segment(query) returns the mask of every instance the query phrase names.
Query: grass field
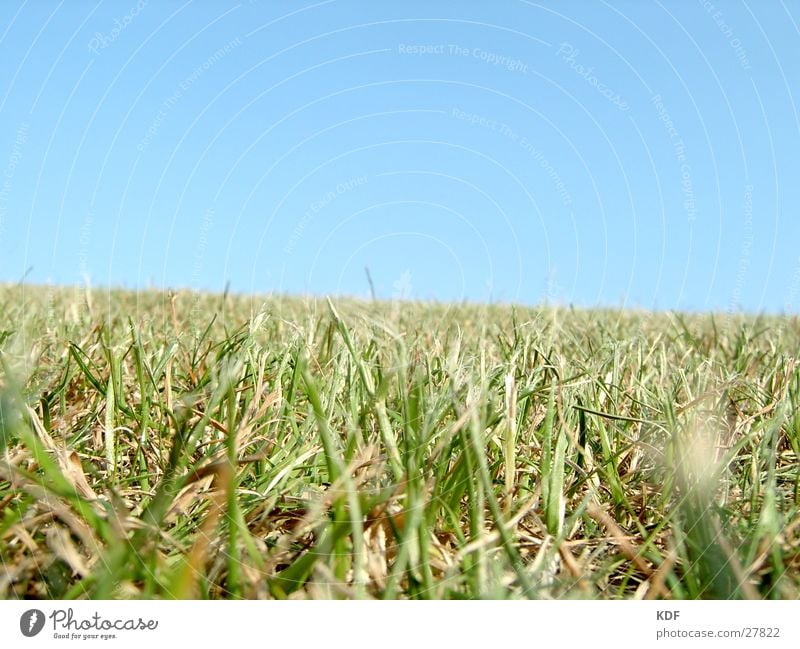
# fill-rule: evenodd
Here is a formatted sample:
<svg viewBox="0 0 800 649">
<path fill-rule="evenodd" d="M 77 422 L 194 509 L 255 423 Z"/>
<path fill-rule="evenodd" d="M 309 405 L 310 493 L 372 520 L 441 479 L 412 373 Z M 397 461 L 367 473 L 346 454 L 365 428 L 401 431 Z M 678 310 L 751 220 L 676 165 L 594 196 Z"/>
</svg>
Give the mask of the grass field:
<svg viewBox="0 0 800 649">
<path fill-rule="evenodd" d="M 315 300 L 15 287 L 0 287 L 0 598 L 800 598 L 800 325 L 796 318 L 656 314 L 616 311 Z"/>
</svg>

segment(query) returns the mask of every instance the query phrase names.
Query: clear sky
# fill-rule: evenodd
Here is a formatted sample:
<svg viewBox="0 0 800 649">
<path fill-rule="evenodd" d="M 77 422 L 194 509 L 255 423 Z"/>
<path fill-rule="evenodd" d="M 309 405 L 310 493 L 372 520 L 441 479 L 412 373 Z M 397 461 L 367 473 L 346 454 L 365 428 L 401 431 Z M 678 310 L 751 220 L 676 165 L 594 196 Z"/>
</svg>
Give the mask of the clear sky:
<svg viewBox="0 0 800 649">
<path fill-rule="evenodd" d="M 271 1 L 2 0 L 0 18 L 0 281 L 142 287 L 175 287 L 255 293 L 369 294 L 368 267 L 379 297 L 617 306 L 694 310 L 800 312 L 800 115 L 795 100 L 800 84 L 800 2 L 699 0 L 593 2 Z"/>
</svg>

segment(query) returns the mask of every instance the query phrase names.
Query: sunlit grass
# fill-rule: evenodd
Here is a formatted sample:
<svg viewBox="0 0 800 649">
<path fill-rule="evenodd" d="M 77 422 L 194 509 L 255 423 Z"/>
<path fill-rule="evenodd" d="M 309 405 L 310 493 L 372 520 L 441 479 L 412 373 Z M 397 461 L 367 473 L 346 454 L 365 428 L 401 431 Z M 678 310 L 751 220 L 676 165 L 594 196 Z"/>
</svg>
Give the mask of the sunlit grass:
<svg viewBox="0 0 800 649">
<path fill-rule="evenodd" d="M 795 318 L 652 314 L 632 312 L 318 300 L 72 290 L 15 286 L 0 289 L 0 597 L 266 598 L 270 597 L 413 598 L 797 598 L 800 594 L 800 367 L 800 326 Z"/>
</svg>

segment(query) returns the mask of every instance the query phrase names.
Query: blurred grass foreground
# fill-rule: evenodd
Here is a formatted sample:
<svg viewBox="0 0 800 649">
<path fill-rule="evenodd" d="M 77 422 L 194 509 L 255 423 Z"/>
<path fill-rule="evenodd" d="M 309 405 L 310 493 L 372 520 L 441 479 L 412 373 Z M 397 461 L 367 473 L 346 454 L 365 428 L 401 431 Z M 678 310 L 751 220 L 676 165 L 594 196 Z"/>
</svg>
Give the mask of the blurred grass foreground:
<svg viewBox="0 0 800 649">
<path fill-rule="evenodd" d="M 656 314 L 622 311 L 245 297 L 7 286 L 0 288 L 0 592 L 2 598 L 797 598 L 800 594 L 800 366 L 800 325 L 795 317 Z"/>
</svg>

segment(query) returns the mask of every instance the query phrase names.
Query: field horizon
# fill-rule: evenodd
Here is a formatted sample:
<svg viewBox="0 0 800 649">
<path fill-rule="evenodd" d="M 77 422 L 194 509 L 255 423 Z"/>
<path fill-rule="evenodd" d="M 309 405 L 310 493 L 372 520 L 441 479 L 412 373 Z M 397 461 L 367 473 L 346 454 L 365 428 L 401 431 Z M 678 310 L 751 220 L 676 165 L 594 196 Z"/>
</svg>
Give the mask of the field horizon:
<svg viewBox="0 0 800 649">
<path fill-rule="evenodd" d="M 800 320 L 800 313 L 784 308 L 780 310 L 753 310 L 741 307 L 734 308 L 650 307 L 633 304 L 617 304 L 605 303 L 589 304 L 543 300 L 529 303 L 512 299 L 494 298 L 490 300 L 479 300 L 468 298 L 453 300 L 435 298 L 371 295 L 368 288 L 361 293 L 341 293 L 337 294 L 287 291 L 253 291 L 232 289 L 230 284 L 221 290 L 182 285 L 166 286 L 151 284 L 144 287 L 132 287 L 122 284 L 48 283 L 23 281 L 0 281 L 0 290 L 24 290 L 61 292 L 68 291 L 79 293 L 105 294 L 188 295 L 197 297 L 216 298 L 230 297 L 235 300 L 267 301 L 272 300 L 325 301 L 330 300 L 382 306 L 394 304 L 454 307 L 493 307 L 528 310 L 545 310 L 615 312 L 648 315 L 706 316 L 716 318 L 780 318 Z"/>
<path fill-rule="evenodd" d="M 0 598 L 384 598 L 796 599 L 800 594 L 800 329 L 797 316 L 683 313 L 622 309 L 276 296 L 23 285 L 0 285 Z"/>
</svg>

